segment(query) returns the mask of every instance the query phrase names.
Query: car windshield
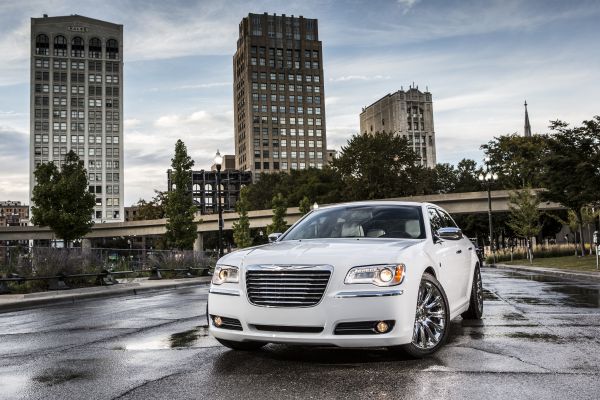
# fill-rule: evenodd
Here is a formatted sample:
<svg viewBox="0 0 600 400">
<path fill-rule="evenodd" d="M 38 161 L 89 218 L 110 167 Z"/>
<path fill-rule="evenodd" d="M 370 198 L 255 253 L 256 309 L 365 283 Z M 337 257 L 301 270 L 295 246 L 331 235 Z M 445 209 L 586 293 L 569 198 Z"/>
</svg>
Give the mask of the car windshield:
<svg viewBox="0 0 600 400">
<path fill-rule="evenodd" d="M 281 240 L 317 239 L 322 238 L 354 238 L 358 237 L 379 238 L 397 238 L 422 239 L 426 237 L 421 208 L 417 206 L 395 205 L 361 205 L 327 208 L 313 212 L 290 230 Z"/>
</svg>

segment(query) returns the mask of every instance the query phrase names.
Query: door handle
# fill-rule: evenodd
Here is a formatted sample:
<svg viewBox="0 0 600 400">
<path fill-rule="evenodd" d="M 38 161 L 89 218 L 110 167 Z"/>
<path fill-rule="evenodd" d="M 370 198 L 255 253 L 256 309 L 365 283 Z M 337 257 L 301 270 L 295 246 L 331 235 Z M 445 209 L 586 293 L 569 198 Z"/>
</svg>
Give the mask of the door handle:
<svg viewBox="0 0 600 400">
<path fill-rule="evenodd" d="M 457 250 L 456 253 L 458 254 L 462 253 L 462 250 Z"/>
<path fill-rule="evenodd" d="M 468 250 L 472 250 L 474 248 L 470 247 L 469 246 Z"/>
</svg>

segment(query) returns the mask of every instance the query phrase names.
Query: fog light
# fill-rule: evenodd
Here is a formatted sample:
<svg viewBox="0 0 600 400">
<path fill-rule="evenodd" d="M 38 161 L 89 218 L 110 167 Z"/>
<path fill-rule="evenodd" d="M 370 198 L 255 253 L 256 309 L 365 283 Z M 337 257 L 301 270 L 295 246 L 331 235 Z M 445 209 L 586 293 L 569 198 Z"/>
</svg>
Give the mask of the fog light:
<svg viewBox="0 0 600 400">
<path fill-rule="evenodd" d="M 213 319 L 214 324 L 216 327 L 220 327 L 221 326 L 223 322 L 221 318 L 222 317 L 216 316 Z"/>
<path fill-rule="evenodd" d="M 385 333 L 389 330 L 389 326 L 386 322 L 382 321 L 381 321 L 377 323 L 376 327 L 376 331 L 379 333 Z"/>
</svg>

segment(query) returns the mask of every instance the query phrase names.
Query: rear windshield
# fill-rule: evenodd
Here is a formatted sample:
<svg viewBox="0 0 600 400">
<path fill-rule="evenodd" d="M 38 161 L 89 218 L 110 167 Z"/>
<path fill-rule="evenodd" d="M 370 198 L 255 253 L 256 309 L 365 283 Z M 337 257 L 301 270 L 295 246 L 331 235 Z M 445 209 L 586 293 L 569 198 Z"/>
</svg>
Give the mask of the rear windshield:
<svg viewBox="0 0 600 400">
<path fill-rule="evenodd" d="M 313 212 L 290 230 L 281 240 L 290 240 L 328 238 L 354 238 L 358 237 L 381 238 L 397 238 L 422 239 L 426 237 L 421 208 L 417 206 L 385 205 L 360 205 L 318 210 Z"/>
</svg>

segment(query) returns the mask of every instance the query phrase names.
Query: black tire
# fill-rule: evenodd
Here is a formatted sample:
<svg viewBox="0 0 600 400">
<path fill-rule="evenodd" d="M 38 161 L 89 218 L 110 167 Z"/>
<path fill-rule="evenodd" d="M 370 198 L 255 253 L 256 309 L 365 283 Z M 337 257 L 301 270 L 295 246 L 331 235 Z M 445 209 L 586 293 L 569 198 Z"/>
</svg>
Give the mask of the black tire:
<svg viewBox="0 0 600 400">
<path fill-rule="evenodd" d="M 422 358 L 430 355 L 436 352 L 443 346 L 447 339 L 449 331 L 450 316 L 448 300 L 444 290 L 442 286 L 433 275 L 427 273 L 423 274 L 419 288 L 413 333 L 413 342 L 393 348 L 399 349 L 411 356 L 415 358 Z M 433 297 L 428 304 L 427 297 L 429 288 Z M 429 336 L 424 329 L 428 329 L 433 336 Z M 438 305 L 430 307 L 428 306 L 434 303 Z M 424 314 L 423 309 L 428 313 L 428 315 Z M 431 341 L 427 338 L 434 338 Z M 424 328 L 426 324 L 428 328 Z"/>
<path fill-rule="evenodd" d="M 472 320 L 481 320 L 483 313 L 483 292 L 481 274 L 480 269 L 478 264 L 475 268 L 470 298 L 469 303 L 469 308 L 463 313 L 461 315 L 463 319 Z"/>
<path fill-rule="evenodd" d="M 250 351 L 257 350 L 268 344 L 264 342 L 247 341 L 241 342 L 233 341 L 217 338 L 215 339 L 224 346 L 234 350 L 245 351 Z"/>
</svg>

